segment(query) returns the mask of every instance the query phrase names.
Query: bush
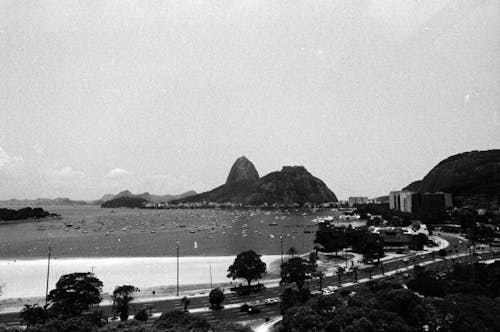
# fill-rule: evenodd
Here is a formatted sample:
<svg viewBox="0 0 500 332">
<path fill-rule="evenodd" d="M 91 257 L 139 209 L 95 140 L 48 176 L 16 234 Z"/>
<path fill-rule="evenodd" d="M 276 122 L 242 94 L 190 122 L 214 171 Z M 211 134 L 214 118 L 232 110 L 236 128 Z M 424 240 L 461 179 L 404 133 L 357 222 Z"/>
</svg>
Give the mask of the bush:
<svg viewBox="0 0 500 332">
<path fill-rule="evenodd" d="M 207 320 L 198 316 L 195 316 L 180 310 L 176 310 L 163 313 L 158 320 L 153 323 L 153 327 L 160 330 L 167 330 L 172 329 L 172 331 L 186 331 L 195 330 L 206 331 L 210 326 Z"/>
<path fill-rule="evenodd" d="M 135 314 L 134 319 L 138 321 L 147 322 L 147 321 L 149 317 L 148 313 L 147 313 L 146 309 L 142 309 Z"/>
</svg>

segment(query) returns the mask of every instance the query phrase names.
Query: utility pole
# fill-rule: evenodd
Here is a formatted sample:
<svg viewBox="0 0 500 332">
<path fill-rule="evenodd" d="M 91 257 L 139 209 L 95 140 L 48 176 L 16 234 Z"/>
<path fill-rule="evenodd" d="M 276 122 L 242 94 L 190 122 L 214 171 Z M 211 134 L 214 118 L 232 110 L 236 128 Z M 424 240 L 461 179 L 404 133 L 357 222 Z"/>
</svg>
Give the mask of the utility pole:
<svg viewBox="0 0 500 332">
<path fill-rule="evenodd" d="M 48 247 L 48 260 L 47 271 L 46 288 L 45 305 L 46 306 L 47 306 L 48 300 L 48 289 L 49 285 L 50 267 L 50 261 L 52 249 L 52 246 L 49 242 Z"/>
<path fill-rule="evenodd" d="M 177 270 L 176 268 L 177 278 L 176 295 L 177 296 L 179 296 L 179 248 L 180 244 L 178 240 L 176 243 L 176 247 L 177 265 Z"/>
</svg>

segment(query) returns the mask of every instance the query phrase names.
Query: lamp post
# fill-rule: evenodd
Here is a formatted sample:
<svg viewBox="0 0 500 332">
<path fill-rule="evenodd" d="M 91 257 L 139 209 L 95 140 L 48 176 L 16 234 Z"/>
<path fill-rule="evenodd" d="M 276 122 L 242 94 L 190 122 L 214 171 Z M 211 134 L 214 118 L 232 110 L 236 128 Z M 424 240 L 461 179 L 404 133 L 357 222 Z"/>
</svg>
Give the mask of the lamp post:
<svg viewBox="0 0 500 332">
<path fill-rule="evenodd" d="M 213 289 L 212 278 L 212 274 L 211 263 L 209 263 L 210 280 L 210 289 Z"/>
<path fill-rule="evenodd" d="M 176 291 L 176 296 L 179 296 L 179 248 L 180 244 L 178 240 L 176 243 L 176 248 L 177 266 L 176 272 L 177 276 Z"/>
<path fill-rule="evenodd" d="M 280 245 L 281 251 L 280 249 L 281 255 L 281 264 L 283 264 L 283 237 L 284 236 L 280 235 Z"/>
<path fill-rule="evenodd" d="M 378 264 L 380 264 L 381 249 L 380 246 L 380 234 L 377 240 L 378 248 L 377 258 L 378 256 Z"/>
<path fill-rule="evenodd" d="M 52 246 L 49 242 L 48 247 L 48 260 L 47 271 L 46 288 L 45 305 L 46 306 L 47 306 L 48 298 L 49 277 L 50 273 L 50 261 L 52 249 Z"/>
</svg>

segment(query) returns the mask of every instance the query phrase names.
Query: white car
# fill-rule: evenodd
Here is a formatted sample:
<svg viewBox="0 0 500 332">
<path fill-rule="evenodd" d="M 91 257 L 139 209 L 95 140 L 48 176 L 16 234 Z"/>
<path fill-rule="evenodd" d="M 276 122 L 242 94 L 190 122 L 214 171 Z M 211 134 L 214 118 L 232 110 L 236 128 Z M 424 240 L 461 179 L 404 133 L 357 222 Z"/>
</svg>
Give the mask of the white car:
<svg viewBox="0 0 500 332">
<path fill-rule="evenodd" d="M 338 286 L 329 286 L 327 287 L 322 290 L 324 296 L 325 295 L 330 295 L 334 293 L 334 291 L 338 289 Z"/>
<path fill-rule="evenodd" d="M 280 302 L 280 299 L 278 298 L 269 298 L 264 301 L 265 306 L 266 305 L 271 305 L 276 304 Z"/>
</svg>

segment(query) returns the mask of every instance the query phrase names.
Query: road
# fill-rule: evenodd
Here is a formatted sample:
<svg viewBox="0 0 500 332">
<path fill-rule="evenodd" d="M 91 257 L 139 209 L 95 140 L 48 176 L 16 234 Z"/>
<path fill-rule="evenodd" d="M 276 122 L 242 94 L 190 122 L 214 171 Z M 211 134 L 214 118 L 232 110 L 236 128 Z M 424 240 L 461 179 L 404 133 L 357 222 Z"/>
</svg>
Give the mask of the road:
<svg viewBox="0 0 500 332">
<path fill-rule="evenodd" d="M 209 309 L 208 295 L 193 297 L 189 298 L 191 302 L 188 308 L 192 313 L 203 317 L 212 322 L 220 320 L 229 321 L 243 321 L 280 315 L 278 304 L 267 306 L 263 303 L 265 299 L 280 296 L 285 288 L 280 286 L 267 288 L 257 293 L 246 295 L 239 295 L 235 293 L 227 293 L 223 305 L 230 307 L 216 312 Z M 352 271 L 344 273 L 339 280 L 338 276 L 324 277 L 321 283 L 323 288 L 330 285 L 338 285 L 340 281 L 343 288 L 354 286 L 363 279 L 365 283 L 371 276 L 379 278 L 411 267 L 416 263 L 424 263 L 429 264 L 439 257 L 436 253 L 427 253 L 423 254 L 414 254 L 386 261 L 383 265 L 359 269 L 356 273 Z M 179 299 L 165 300 L 133 303 L 131 312 L 144 308 L 148 309 L 156 318 L 160 313 L 176 309 L 184 309 Z M 443 236 L 450 244 L 447 250 L 449 254 L 465 254 L 468 249 L 465 243 L 454 236 Z M 13 326 L 20 325 L 19 313 L 5 313 L 0 315 L 0 325 Z M 240 312 L 239 305 L 247 303 L 262 310 L 259 314 L 250 315 L 245 312 Z M 320 281 L 316 279 L 309 282 L 309 288 L 313 290 L 320 289 Z M 100 306 L 107 316 L 112 317 L 111 306 Z"/>
</svg>

